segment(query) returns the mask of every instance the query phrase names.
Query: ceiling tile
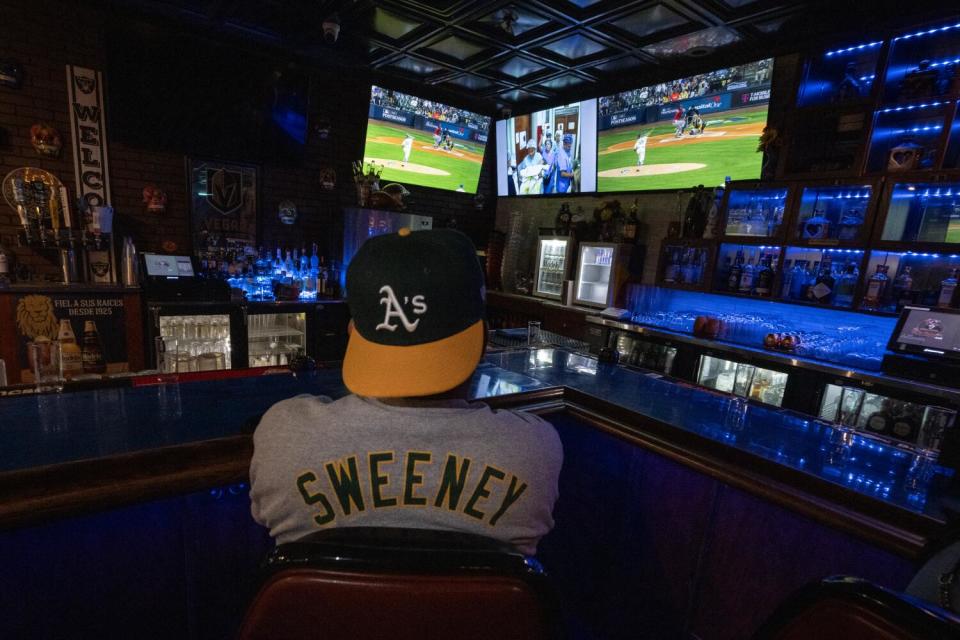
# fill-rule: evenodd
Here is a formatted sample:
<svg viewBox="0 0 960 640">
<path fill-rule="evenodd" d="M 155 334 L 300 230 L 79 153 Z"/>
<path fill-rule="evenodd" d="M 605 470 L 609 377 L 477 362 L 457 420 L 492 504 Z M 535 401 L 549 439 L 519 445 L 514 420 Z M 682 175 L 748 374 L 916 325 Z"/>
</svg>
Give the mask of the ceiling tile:
<svg viewBox="0 0 960 640">
<path fill-rule="evenodd" d="M 469 89 L 476 90 L 485 89 L 493 84 L 488 80 L 471 74 L 464 74 L 448 81 L 448 82 Z"/>
<path fill-rule="evenodd" d="M 684 55 L 701 56 L 713 49 L 735 43 L 741 39 L 738 33 L 732 29 L 726 27 L 718 26 L 687 34 L 646 46 L 642 50 L 657 57 L 666 58 Z"/>
<path fill-rule="evenodd" d="M 663 30 L 684 24 L 688 21 L 678 14 L 663 5 L 657 5 L 628 15 L 612 22 L 611 24 L 629 33 L 638 39 Z"/>
<path fill-rule="evenodd" d="M 631 56 L 624 57 L 615 59 L 591 66 L 590 70 L 596 69 L 604 73 L 608 73 L 615 72 L 627 69 L 636 68 L 642 65 L 642 62 Z"/>
<path fill-rule="evenodd" d="M 543 48 L 570 60 L 575 60 L 596 54 L 606 50 L 605 46 L 578 33 L 569 36 L 553 42 L 543 45 Z"/>
<path fill-rule="evenodd" d="M 375 11 L 373 19 L 373 29 L 379 33 L 384 35 L 394 40 L 399 40 L 422 24 L 421 22 L 402 17 L 378 7 Z"/>
<path fill-rule="evenodd" d="M 502 99 L 514 102 L 518 102 L 533 96 L 526 91 L 519 89 L 515 89 L 508 91 L 499 94 Z"/>
<path fill-rule="evenodd" d="M 582 77 L 568 73 L 544 82 L 538 83 L 542 86 L 555 90 L 561 90 L 581 83 L 585 81 Z"/>
<path fill-rule="evenodd" d="M 790 17 L 784 16 L 765 21 L 756 23 L 753 27 L 766 34 L 773 34 L 780 30 Z"/>
<path fill-rule="evenodd" d="M 546 68 L 540 64 L 519 56 L 514 56 L 504 63 L 497 66 L 491 67 L 508 76 L 515 78 L 520 78 L 535 73 Z"/>
<path fill-rule="evenodd" d="M 495 26 L 516 37 L 526 32 L 548 23 L 549 19 L 535 13 L 511 5 L 483 17 L 480 22 Z"/>
<path fill-rule="evenodd" d="M 428 75 L 440 70 L 442 68 L 433 64 L 408 56 L 406 56 L 388 66 L 419 75 Z"/>
<path fill-rule="evenodd" d="M 465 60 L 483 51 L 485 47 L 472 41 L 461 38 L 457 36 L 450 36 L 428 47 L 429 50 L 435 51 L 461 61 Z"/>
</svg>

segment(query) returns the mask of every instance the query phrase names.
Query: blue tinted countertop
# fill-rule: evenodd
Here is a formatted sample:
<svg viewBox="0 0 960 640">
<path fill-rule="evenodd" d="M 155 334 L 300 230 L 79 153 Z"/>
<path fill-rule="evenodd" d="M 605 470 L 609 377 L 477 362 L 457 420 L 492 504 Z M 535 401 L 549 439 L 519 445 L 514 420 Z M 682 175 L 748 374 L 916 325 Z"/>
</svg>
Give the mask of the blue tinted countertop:
<svg viewBox="0 0 960 640">
<path fill-rule="evenodd" d="M 473 376 L 471 394 L 475 399 L 565 386 L 642 416 L 794 469 L 916 514 L 940 519 L 939 501 L 933 498 L 931 480 L 940 468 L 910 452 L 857 435 L 835 430 L 829 425 L 792 412 L 763 407 L 652 374 L 603 363 L 590 357 L 554 348 L 490 353 Z M 0 398 L 0 479 L 7 472 L 120 455 L 252 433 L 259 416 L 277 401 L 302 393 L 321 394 L 336 398 L 347 394 L 338 370 L 322 370 L 302 376 L 280 375 L 9 398 Z"/>
</svg>

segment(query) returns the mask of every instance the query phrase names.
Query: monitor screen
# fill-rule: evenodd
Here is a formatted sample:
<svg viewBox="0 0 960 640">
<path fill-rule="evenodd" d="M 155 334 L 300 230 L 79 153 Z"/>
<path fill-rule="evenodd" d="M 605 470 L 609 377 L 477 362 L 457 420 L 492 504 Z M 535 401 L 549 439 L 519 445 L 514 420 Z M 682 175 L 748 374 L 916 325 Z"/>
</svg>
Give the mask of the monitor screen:
<svg viewBox="0 0 960 640">
<path fill-rule="evenodd" d="M 710 187 L 723 185 L 726 180 L 757 179 L 761 175 L 762 153 L 757 152 L 759 139 L 766 124 L 774 59 L 765 59 L 751 63 L 727 68 L 599 98 L 597 184 L 599 192 L 686 188 L 700 184 Z"/>
<path fill-rule="evenodd" d="M 596 191 L 596 99 L 590 99 L 503 120 L 496 122 L 498 196 L 525 195 L 545 195 Z"/>
<path fill-rule="evenodd" d="M 189 256 L 166 255 L 146 253 L 144 255 L 144 262 L 147 276 L 154 277 L 167 278 L 194 277 L 194 272 L 192 262 Z"/>
<path fill-rule="evenodd" d="M 893 335 L 890 347 L 896 351 L 908 351 L 931 357 L 943 357 L 960 358 L 960 312 L 936 309 L 907 307 L 903 311 Z"/>
<path fill-rule="evenodd" d="M 382 171 L 380 180 L 381 186 L 394 181 L 407 185 L 411 184 L 476 194 L 488 133 L 490 118 L 472 112 L 385 88 L 372 86 L 364 153 L 364 163 L 375 165 Z"/>
</svg>

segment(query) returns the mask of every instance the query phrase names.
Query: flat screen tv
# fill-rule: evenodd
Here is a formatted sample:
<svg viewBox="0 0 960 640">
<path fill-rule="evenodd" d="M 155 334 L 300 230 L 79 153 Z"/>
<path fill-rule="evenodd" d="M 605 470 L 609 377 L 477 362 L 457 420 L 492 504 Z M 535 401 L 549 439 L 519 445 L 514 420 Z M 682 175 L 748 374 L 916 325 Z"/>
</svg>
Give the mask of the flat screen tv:
<svg viewBox="0 0 960 640">
<path fill-rule="evenodd" d="M 590 99 L 514 117 L 496 122 L 498 196 L 547 195 L 596 191 L 596 99 Z"/>
<path fill-rule="evenodd" d="M 454 191 L 476 193 L 487 139 L 490 118 L 462 109 L 377 86 L 372 86 L 365 145 L 363 157 L 365 163 L 375 165 L 381 169 L 381 184 L 392 181 Z"/>
<path fill-rule="evenodd" d="M 599 98 L 597 169 L 597 187 L 600 192 L 685 188 L 700 184 L 710 187 L 724 184 L 726 177 L 735 180 L 760 178 L 762 154 L 756 151 L 767 118 L 774 59 L 765 59 Z"/>
</svg>

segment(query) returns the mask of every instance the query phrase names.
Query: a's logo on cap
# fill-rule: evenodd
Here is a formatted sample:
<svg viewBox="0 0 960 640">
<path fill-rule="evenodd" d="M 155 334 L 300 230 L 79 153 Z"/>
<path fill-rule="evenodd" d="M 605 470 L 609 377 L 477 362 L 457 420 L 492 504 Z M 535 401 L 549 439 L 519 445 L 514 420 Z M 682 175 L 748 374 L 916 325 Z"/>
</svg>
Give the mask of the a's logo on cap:
<svg viewBox="0 0 960 640">
<path fill-rule="evenodd" d="M 421 319 L 410 321 L 390 285 L 384 285 L 378 292 L 383 295 L 380 300 L 380 304 L 386 307 L 384 321 L 376 326 L 376 330 L 383 330 L 394 331 L 400 326 L 392 323 L 393 318 L 398 319 L 407 332 L 415 332 Z M 413 315 L 421 315 L 427 312 L 427 307 L 424 295 L 417 295 L 412 298 L 404 297 L 404 303 L 411 303 Z"/>
</svg>

